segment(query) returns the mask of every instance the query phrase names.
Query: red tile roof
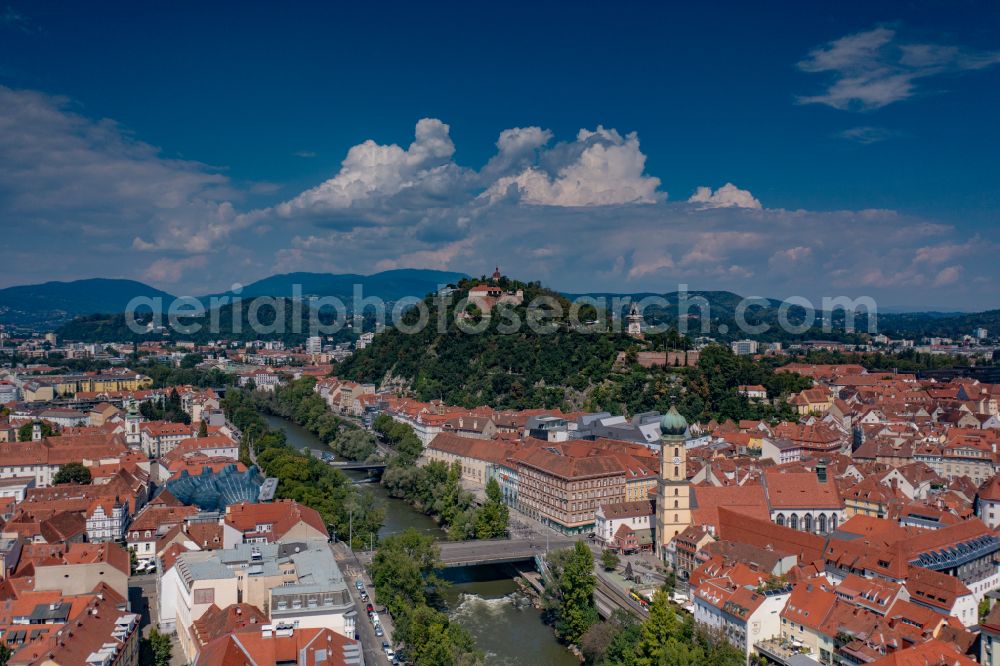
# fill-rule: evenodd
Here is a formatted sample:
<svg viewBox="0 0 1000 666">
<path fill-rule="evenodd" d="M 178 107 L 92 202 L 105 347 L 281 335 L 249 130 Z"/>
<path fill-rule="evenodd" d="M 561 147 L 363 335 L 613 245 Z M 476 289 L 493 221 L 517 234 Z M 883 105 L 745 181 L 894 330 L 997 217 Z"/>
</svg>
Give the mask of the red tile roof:
<svg viewBox="0 0 1000 666">
<path fill-rule="evenodd" d="M 260 626 L 269 622 L 267 616 L 254 605 L 243 603 L 236 603 L 221 609 L 214 604 L 204 611 L 201 617 L 193 622 L 190 630 L 191 636 L 195 643 L 202 647 L 218 637 L 246 630 L 259 631 Z"/>
<path fill-rule="evenodd" d="M 868 666 L 976 666 L 976 661 L 959 652 L 949 644 L 937 639 L 933 639 L 909 648 L 893 652 L 873 662 Z"/>
<path fill-rule="evenodd" d="M 261 535 L 271 541 L 278 540 L 293 527 L 301 523 L 305 523 L 324 536 L 327 534 L 327 528 L 320 514 L 315 510 L 290 500 L 281 500 L 271 503 L 262 503 L 256 504 L 244 502 L 228 505 L 224 519 L 225 524 L 245 534 L 254 533 L 258 524 L 268 524 L 272 526 L 271 531 Z"/>
<path fill-rule="evenodd" d="M 692 517 L 695 524 L 711 525 L 718 534 L 719 525 L 719 511 L 721 507 L 762 520 L 769 520 L 770 516 L 763 486 L 756 484 L 748 484 L 741 486 L 695 486 L 691 487 L 692 505 Z"/>
<path fill-rule="evenodd" d="M 770 521 L 751 517 L 726 507 L 719 507 L 719 535 L 721 539 L 772 549 L 777 552 L 796 555 L 801 563 L 812 562 L 822 558 L 825 544 L 825 540 L 820 536 L 776 525 Z"/>
<path fill-rule="evenodd" d="M 825 482 L 820 482 L 816 474 L 809 472 L 782 473 L 778 470 L 767 470 L 764 474 L 768 500 L 772 510 L 805 509 L 826 509 L 835 510 L 844 508 L 835 479 L 830 478 Z"/>
<path fill-rule="evenodd" d="M 357 643 L 329 629 L 296 629 L 289 635 L 264 636 L 259 628 L 254 627 L 226 636 L 219 637 L 206 645 L 195 662 L 195 666 L 244 666 L 249 663 L 258 664 L 294 663 L 309 666 L 342 666 L 346 664 L 344 653 L 345 647 Z M 326 651 L 326 661 L 317 661 L 317 650 Z"/>
</svg>

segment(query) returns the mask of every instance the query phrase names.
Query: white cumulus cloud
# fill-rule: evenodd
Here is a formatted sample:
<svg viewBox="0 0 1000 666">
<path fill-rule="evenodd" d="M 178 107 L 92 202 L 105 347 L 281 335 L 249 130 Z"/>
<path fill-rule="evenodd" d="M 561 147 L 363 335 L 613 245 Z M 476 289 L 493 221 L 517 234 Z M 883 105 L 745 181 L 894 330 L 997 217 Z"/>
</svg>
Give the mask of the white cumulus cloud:
<svg viewBox="0 0 1000 666">
<path fill-rule="evenodd" d="M 575 141 L 557 146 L 541 155 L 537 165 L 530 166 L 519 173 L 497 179 L 481 196 L 492 203 L 509 197 L 526 204 L 546 206 L 573 207 L 655 203 L 666 197 L 658 191 L 660 179 L 644 174 L 646 157 L 640 150 L 638 137 L 634 132 L 623 136 L 614 129 L 606 129 L 600 126 L 594 132 L 581 128 Z"/>
<path fill-rule="evenodd" d="M 482 179 L 488 184 L 500 176 L 529 167 L 537 162 L 539 150 L 552 140 L 552 131 L 535 126 L 520 128 L 511 128 L 502 131 L 496 143 L 498 152 L 487 164 L 480 173 Z"/>
<path fill-rule="evenodd" d="M 416 124 L 414 141 L 405 149 L 395 144 L 383 145 L 370 139 L 351 148 L 336 175 L 323 183 L 276 207 L 276 212 L 284 217 L 303 212 L 321 212 L 367 205 L 408 190 L 425 190 L 431 193 L 446 191 L 458 175 L 458 169 L 450 159 L 456 150 L 449 134 L 450 127 L 438 119 L 424 118 Z"/>
<path fill-rule="evenodd" d="M 760 201 L 755 198 L 749 190 L 740 189 L 731 183 L 727 183 L 714 191 L 710 187 L 704 186 L 698 187 L 693 195 L 688 199 L 689 203 L 701 204 L 701 208 L 725 208 L 730 207 L 756 209 L 762 209 Z"/>
</svg>

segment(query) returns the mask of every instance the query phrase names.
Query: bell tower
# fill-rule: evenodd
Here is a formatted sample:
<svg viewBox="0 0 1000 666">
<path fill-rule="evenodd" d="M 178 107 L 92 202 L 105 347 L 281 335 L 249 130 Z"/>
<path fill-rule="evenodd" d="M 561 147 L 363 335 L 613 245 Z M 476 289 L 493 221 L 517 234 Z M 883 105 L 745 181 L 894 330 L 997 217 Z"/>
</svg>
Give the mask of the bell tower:
<svg viewBox="0 0 1000 666">
<path fill-rule="evenodd" d="M 136 448 L 140 446 L 141 440 L 140 426 L 142 419 L 137 405 L 134 399 L 129 399 L 127 403 L 127 407 L 125 419 L 125 439 L 127 444 L 131 447 Z"/>
<path fill-rule="evenodd" d="M 632 303 L 629 313 L 626 318 L 627 322 L 627 332 L 629 336 L 640 339 L 643 338 L 642 327 L 643 317 L 636 303 Z"/>
<path fill-rule="evenodd" d="M 686 473 L 686 456 L 685 443 L 688 424 L 682 415 L 673 407 L 661 418 L 660 461 L 660 472 L 658 484 L 656 507 L 656 542 L 658 546 L 658 556 L 662 558 L 664 547 L 675 537 L 691 525 L 690 485 Z"/>
</svg>

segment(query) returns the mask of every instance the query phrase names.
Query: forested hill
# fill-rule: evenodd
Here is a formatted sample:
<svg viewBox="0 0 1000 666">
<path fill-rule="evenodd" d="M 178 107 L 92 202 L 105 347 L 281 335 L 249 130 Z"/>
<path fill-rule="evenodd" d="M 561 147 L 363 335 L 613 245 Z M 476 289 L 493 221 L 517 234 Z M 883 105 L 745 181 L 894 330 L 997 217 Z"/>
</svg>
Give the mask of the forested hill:
<svg viewBox="0 0 1000 666">
<path fill-rule="evenodd" d="M 313 319 L 328 327 L 335 321 L 336 315 L 330 308 L 312 312 L 308 302 L 296 302 L 288 298 L 276 298 L 272 305 L 256 308 L 253 319 L 249 316 L 254 302 L 250 299 L 243 300 L 237 312 L 231 304 L 210 310 L 200 317 L 178 317 L 183 328 L 172 327 L 168 316 L 161 316 L 158 328 L 151 326 L 143 333 L 136 333 L 129 326 L 130 321 L 138 322 L 144 326 L 155 323 L 149 313 L 135 315 L 134 320 L 125 314 L 96 314 L 79 317 L 57 329 L 60 339 L 87 342 L 177 341 L 182 340 L 205 344 L 222 338 L 232 340 L 281 340 L 288 345 L 302 345 L 310 334 L 310 326 Z M 345 319 L 337 332 L 328 337 L 335 342 L 352 340 L 357 336 Z M 368 328 L 373 321 L 371 313 L 364 317 Z M 251 321 L 259 322 L 260 326 L 251 326 Z"/>
<path fill-rule="evenodd" d="M 49 282 L 42 284 L 14 286 L 0 289 L 0 323 L 31 327 L 37 325 L 43 328 L 68 321 L 75 316 L 97 312 L 123 312 L 131 300 L 137 297 L 156 298 L 169 302 L 175 297 L 158 289 L 132 280 L 95 278 L 65 282 Z"/>
<path fill-rule="evenodd" d="M 895 313 L 879 315 L 880 331 L 894 338 L 948 337 L 959 339 L 964 335 L 972 334 L 975 328 L 982 327 L 987 329 L 992 337 L 1000 330 L 1000 309 L 974 313 Z"/>
<path fill-rule="evenodd" d="M 405 380 L 420 398 L 427 400 L 440 398 L 452 404 L 473 406 L 486 403 L 513 407 L 556 406 L 565 402 L 567 391 L 586 391 L 592 384 L 609 374 L 618 351 L 633 348 L 634 342 L 624 336 L 579 333 L 560 326 L 552 334 L 537 334 L 524 324 L 517 332 L 505 334 L 497 330 L 510 320 L 495 310 L 485 331 L 479 334 L 462 332 L 455 322 L 455 307 L 478 281 L 471 280 L 458 282 L 459 290 L 445 305 L 447 326 L 442 333 L 437 329 L 441 316 L 437 300 L 429 297 L 424 301 L 430 311 L 429 324 L 416 333 L 404 333 L 393 328 L 376 336 L 373 344 L 353 355 L 337 368 L 339 376 L 364 381 L 382 382 L 387 376 Z M 549 295 L 568 308 L 565 298 L 538 285 L 507 282 L 506 289 L 524 289 L 524 302 L 529 304 L 536 296 Z M 511 313 L 526 322 L 526 306 L 511 308 Z M 415 315 L 409 314 L 406 323 L 415 322 Z"/>
<path fill-rule="evenodd" d="M 393 328 L 377 335 L 373 344 L 353 355 L 334 370 L 338 376 L 359 381 L 382 383 L 397 381 L 404 383 L 422 400 L 443 399 L 446 403 L 466 406 L 489 405 L 495 408 L 551 408 L 605 410 L 631 413 L 678 404 L 688 417 L 770 418 L 779 415 L 771 406 L 749 404 L 735 389 L 740 384 L 764 384 L 776 396 L 805 387 L 808 381 L 731 354 L 727 348 L 716 346 L 704 351 L 698 368 L 643 369 L 633 362 L 616 365 L 619 352 L 631 353 L 643 349 L 677 348 L 684 342 L 675 334 L 652 336 L 642 343 L 622 333 L 576 331 L 559 318 L 553 333 L 541 334 L 524 325 L 513 333 L 501 332 L 511 317 L 495 310 L 484 333 L 465 333 L 455 325 L 455 306 L 477 281 L 463 281 L 446 308 L 447 328 L 442 332 L 437 331 L 438 305 L 432 298 L 425 299 L 432 323 L 417 333 L 407 334 Z M 541 295 L 553 297 L 568 311 L 568 300 L 536 284 L 509 283 L 508 289 L 524 288 L 526 304 Z M 522 305 L 510 310 L 524 322 L 527 309 Z M 407 324 L 415 322 L 416 314 L 411 314 Z M 579 319 L 587 321 L 589 312 Z"/>
</svg>

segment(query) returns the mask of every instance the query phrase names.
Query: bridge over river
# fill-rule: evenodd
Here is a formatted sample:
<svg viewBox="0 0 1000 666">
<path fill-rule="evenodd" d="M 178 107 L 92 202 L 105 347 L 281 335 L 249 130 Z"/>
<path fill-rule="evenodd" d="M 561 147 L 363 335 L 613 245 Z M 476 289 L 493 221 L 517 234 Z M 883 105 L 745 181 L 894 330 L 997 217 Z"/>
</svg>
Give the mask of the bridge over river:
<svg viewBox="0 0 1000 666">
<path fill-rule="evenodd" d="M 332 467 L 343 470 L 352 470 L 375 471 L 381 472 L 385 470 L 387 464 L 383 462 L 375 462 L 371 463 L 361 462 L 335 461 L 327 463 Z"/>
<path fill-rule="evenodd" d="M 546 537 L 535 535 L 527 538 L 467 541 L 441 541 L 437 543 L 440 555 L 439 559 L 445 568 L 514 563 L 529 560 L 545 555 L 546 550 L 556 550 L 572 546 L 578 540 L 570 537 Z"/>
</svg>

